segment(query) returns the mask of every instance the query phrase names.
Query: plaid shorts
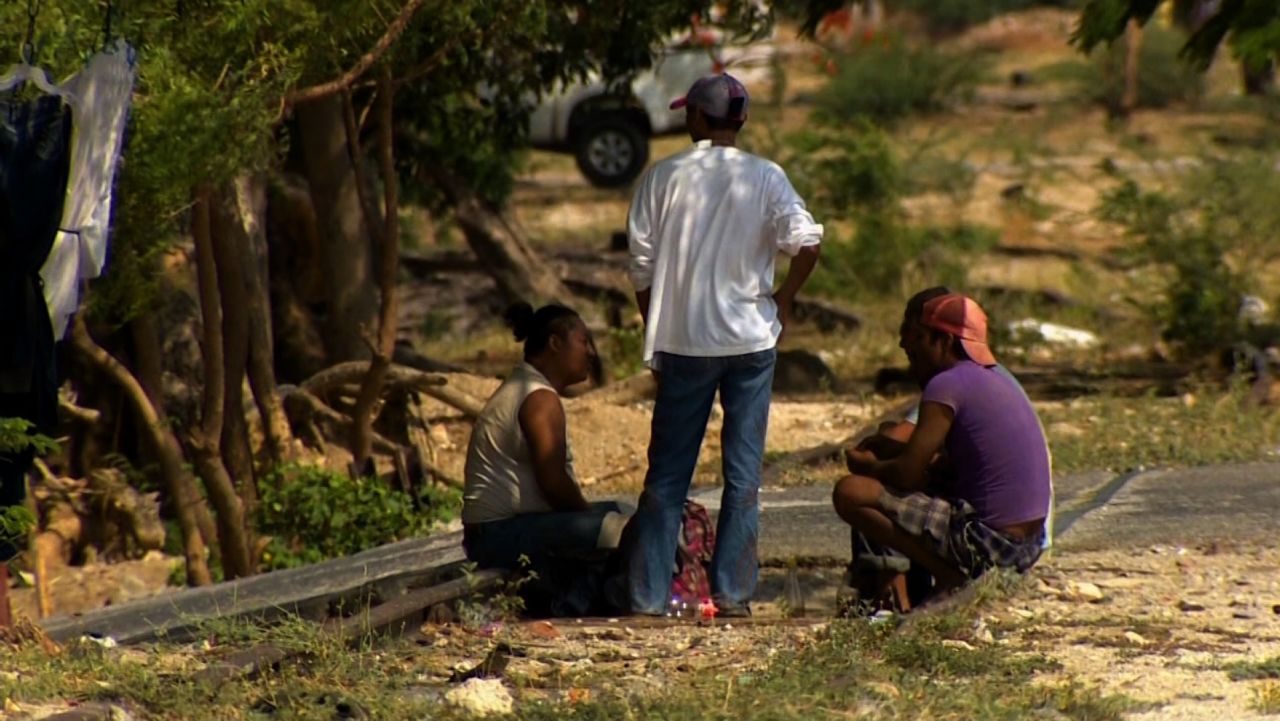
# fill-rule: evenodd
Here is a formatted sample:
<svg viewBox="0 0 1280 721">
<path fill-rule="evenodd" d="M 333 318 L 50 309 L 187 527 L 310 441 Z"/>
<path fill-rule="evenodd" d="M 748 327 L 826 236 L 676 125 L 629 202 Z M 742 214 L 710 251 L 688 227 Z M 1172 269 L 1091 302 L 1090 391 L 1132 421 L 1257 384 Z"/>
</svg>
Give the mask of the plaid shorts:
<svg viewBox="0 0 1280 721">
<path fill-rule="evenodd" d="M 931 496 L 921 492 L 905 494 L 885 488 L 879 500 L 880 507 L 895 524 L 911 535 L 924 539 L 938 555 L 954 563 L 969 577 L 977 578 L 993 567 L 1011 568 L 1023 573 L 1035 564 L 1042 552 L 1043 528 L 1020 540 L 982 523 L 973 507 L 965 500 Z"/>
</svg>

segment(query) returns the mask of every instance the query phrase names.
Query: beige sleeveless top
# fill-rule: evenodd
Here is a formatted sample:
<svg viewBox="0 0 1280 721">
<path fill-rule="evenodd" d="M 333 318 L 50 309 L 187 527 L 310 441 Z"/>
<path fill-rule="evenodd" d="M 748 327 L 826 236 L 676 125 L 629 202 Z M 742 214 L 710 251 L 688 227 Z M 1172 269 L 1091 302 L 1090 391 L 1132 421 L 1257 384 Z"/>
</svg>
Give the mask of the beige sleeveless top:
<svg viewBox="0 0 1280 721">
<path fill-rule="evenodd" d="M 553 511 L 536 482 L 527 441 L 519 422 L 519 413 L 524 402 L 531 393 L 543 389 L 556 391 L 539 371 L 527 363 L 520 363 L 489 400 L 474 424 L 466 458 L 462 518 L 463 524 L 480 523 L 507 519 L 520 514 Z M 567 439 L 566 471 L 575 481 L 572 448 Z"/>
</svg>

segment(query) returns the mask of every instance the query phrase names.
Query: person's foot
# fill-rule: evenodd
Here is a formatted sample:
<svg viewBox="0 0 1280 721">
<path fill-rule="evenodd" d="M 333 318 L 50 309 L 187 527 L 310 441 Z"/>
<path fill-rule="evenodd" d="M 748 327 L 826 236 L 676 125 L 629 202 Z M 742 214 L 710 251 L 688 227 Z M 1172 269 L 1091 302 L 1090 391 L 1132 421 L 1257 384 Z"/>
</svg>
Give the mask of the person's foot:
<svg viewBox="0 0 1280 721">
<path fill-rule="evenodd" d="M 727 604 L 716 603 L 717 608 L 716 617 L 732 619 L 735 618 L 748 618 L 752 616 L 749 604 Z"/>
</svg>

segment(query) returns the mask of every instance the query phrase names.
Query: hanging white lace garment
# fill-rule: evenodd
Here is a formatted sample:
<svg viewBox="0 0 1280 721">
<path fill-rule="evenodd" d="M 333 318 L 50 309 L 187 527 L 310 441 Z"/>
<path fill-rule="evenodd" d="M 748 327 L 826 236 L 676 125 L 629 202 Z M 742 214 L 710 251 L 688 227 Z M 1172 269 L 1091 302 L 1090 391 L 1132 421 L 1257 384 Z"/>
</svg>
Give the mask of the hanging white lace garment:
<svg viewBox="0 0 1280 721">
<path fill-rule="evenodd" d="M 120 153 L 136 72 L 135 51 L 121 40 L 110 50 L 93 56 L 84 69 L 60 86 L 72 95 L 73 144 L 67 196 L 60 228 L 49 256 L 41 270 L 45 296 L 56 340 L 64 337 L 70 316 L 78 309 L 81 281 L 100 276 L 106 259 L 114 174 Z"/>
</svg>

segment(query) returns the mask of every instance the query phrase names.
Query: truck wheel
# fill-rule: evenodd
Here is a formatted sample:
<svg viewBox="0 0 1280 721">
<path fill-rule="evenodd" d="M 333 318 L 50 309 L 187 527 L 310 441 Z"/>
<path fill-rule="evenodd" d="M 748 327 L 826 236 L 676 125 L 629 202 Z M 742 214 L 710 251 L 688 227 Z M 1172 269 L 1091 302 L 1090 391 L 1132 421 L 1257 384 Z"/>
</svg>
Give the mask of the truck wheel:
<svg viewBox="0 0 1280 721">
<path fill-rule="evenodd" d="M 620 187 L 628 184 L 642 171 L 648 161 L 649 147 L 647 134 L 632 121 L 624 116 L 606 116 L 591 122 L 579 132 L 574 145 L 577 164 L 581 171 L 593 185 L 600 187 Z"/>
</svg>

